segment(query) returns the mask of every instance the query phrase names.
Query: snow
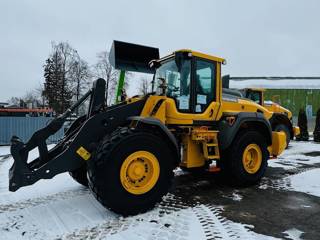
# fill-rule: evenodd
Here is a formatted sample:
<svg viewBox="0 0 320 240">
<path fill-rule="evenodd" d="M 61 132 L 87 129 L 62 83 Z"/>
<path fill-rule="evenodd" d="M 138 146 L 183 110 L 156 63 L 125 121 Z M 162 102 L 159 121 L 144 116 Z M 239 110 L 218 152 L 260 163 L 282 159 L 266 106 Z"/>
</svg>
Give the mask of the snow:
<svg viewBox="0 0 320 240">
<path fill-rule="evenodd" d="M 270 240 L 275 238 L 258 234 L 252 231 L 253 226 L 239 223 L 235 223 L 220 216 L 218 212 L 223 211 L 223 207 L 209 207 L 204 205 L 200 205 L 194 208 L 190 208 L 171 214 L 150 222 L 142 222 L 135 226 L 131 227 L 117 235 L 106 236 L 104 240 L 126 240 L 130 235 L 130 239 L 141 240 L 146 239 L 147 236 L 151 236 L 147 239 L 175 239 L 179 240 L 208 239 L 234 239 L 235 234 L 242 237 L 240 239 L 255 239 Z"/>
<path fill-rule="evenodd" d="M 259 79 L 255 80 L 251 80 L 246 80 L 240 81 L 230 80 L 230 88 L 234 88 L 241 89 L 250 87 L 251 88 L 257 88 L 278 89 L 319 89 L 320 87 L 320 80 L 267 80 L 263 80 Z"/>
<path fill-rule="evenodd" d="M 10 147 L 8 146 L 0 146 L 0 158 L 3 156 L 5 156 L 9 154 L 10 154 Z"/>
<path fill-rule="evenodd" d="M 174 170 L 174 174 L 175 176 L 179 176 L 188 174 L 189 173 L 184 171 L 179 167 Z"/>
<path fill-rule="evenodd" d="M 268 165 L 270 167 L 280 167 L 288 170 L 297 168 L 298 167 L 302 165 L 309 165 L 311 166 L 315 164 L 320 163 L 320 156 L 311 156 L 307 154 L 309 153 L 316 152 L 320 152 L 320 144 L 315 143 L 311 141 L 307 142 L 301 142 L 291 141 L 290 144 L 289 149 L 286 149 L 278 158 L 273 160 L 269 160 Z"/>
<path fill-rule="evenodd" d="M 233 191 L 231 195 L 222 195 L 226 198 L 228 198 L 233 200 L 234 201 L 241 201 L 243 197 L 243 196 L 239 194 L 238 190 L 234 190 L 236 191 Z"/>
<path fill-rule="evenodd" d="M 297 174 L 290 177 L 289 176 L 290 185 L 290 189 L 296 191 L 302 192 L 316 196 L 320 197 L 320 183 L 319 179 L 320 173 L 320 169 L 319 168 L 315 169 L 314 169 Z"/>
<path fill-rule="evenodd" d="M 9 179 L 8 177 L 3 178 L 0 182 L 0 204 L 5 204 L 12 203 L 23 200 L 27 200 L 31 198 L 40 198 L 49 194 L 54 194 L 62 192 L 66 192 L 75 189 L 79 189 L 79 184 L 72 180 L 68 174 L 64 173 L 56 176 L 54 182 L 47 180 L 41 180 L 33 185 L 25 187 L 20 189 L 16 192 L 11 192 L 7 191 L 9 184 L 8 185 Z M 0 166 L 0 176 L 8 176 L 8 170 L 11 166 L 13 162 L 11 157 Z M 38 155 L 36 148 L 29 153 L 29 158 L 32 159 L 36 158 Z M 8 154 L 9 147 L 0 147 L 0 153 Z M 55 145 L 50 145 L 49 149 L 53 147 Z M 40 191 L 33 191 L 37 189 Z"/>
<path fill-rule="evenodd" d="M 19 239 L 23 238 L 30 239 L 51 239 L 69 232 L 76 231 L 77 229 L 96 225 L 105 220 L 115 218 L 115 214 L 104 209 L 94 198 L 87 189 L 78 184 L 66 173 L 58 175 L 50 180 L 41 180 L 33 185 L 22 188 L 13 193 L 8 191 L 8 170 L 12 164 L 12 157 L 2 162 L 0 157 L 0 175 L 1 179 L 0 184 L 0 239 Z M 37 150 L 33 150 L 30 154 L 30 158 L 34 158 L 38 156 Z M 8 147 L 1 147 L 0 152 L 7 152 Z"/>
<path fill-rule="evenodd" d="M 301 231 L 297 229 L 293 228 L 294 229 L 290 229 L 284 232 L 286 234 L 286 238 L 289 239 L 296 240 L 300 240 L 302 239 L 301 236 L 304 232 Z"/>
<path fill-rule="evenodd" d="M 153 239 L 183 239 L 187 240 L 188 239 L 205 239 L 205 235 L 203 231 L 201 231 L 201 225 L 197 218 L 192 209 L 185 209 L 160 218 L 156 216 L 154 219 L 147 221 L 140 221 L 137 225 L 133 226 L 126 230 L 115 235 L 108 235 L 102 239 L 111 240 L 127 240 L 129 235 L 131 239 L 140 240 L 146 239 L 146 236 L 152 236 Z M 149 215 L 148 213 L 143 215 Z M 144 216 L 143 219 L 147 219 Z"/>
<path fill-rule="evenodd" d="M 233 192 L 232 197 L 233 200 L 236 201 L 241 201 L 243 197 L 239 194 L 237 192 Z"/>
<path fill-rule="evenodd" d="M 320 168 L 315 168 L 315 165 L 320 164 L 320 144 L 311 141 L 307 142 L 296 142 L 294 141 L 290 143 L 290 148 L 285 151 L 278 159 L 269 161 L 269 167 L 279 167 L 290 171 L 294 174 L 279 180 L 272 181 L 272 184 L 265 184 L 263 180 L 259 187 L 261 189 L 266 189 L 269 187 L 281 190 L 302 192 L 308 194 L 320 197 L 320 183 L 319 179 L 320 173 Z M 301 206 L 305 208 L 309 208 L 312 206 L 305 205 Z M 299 170 L 300 167 L 304 167 L 304 170 Z"/>
<path fill-rule="evenodd" d="M 163 202 L 149 212 L 135 216 L 124 218 L 107 210 L 98 203 L 89 190 L 81 186 L 71 179 L 68 173 L 61 174 L 50 180 L 42 180 L 31 186 L 25 187 L 14 193 L 8 192 L 8 170 L 12 164 L 12 158 L 7 156 L 9 152 L 9 147 L 0 147 L 0 239 L 32 239 L 36 240 L 45 239 L 76 239 L 109 239 L 113 240 L 136 239 L 176 239 L 180 240 L 203 239 L 276 239 L 269 236 L 262 235 L 255 232 L 254 226 L 232 221 L 223 216 L 225 209 L 221 206 L 199 204 L 192 207 L 184 205 L 183 200 L 171 194 L 165 196 Z M 320 168 L 315 168 L 315 164 L 320 164 L 320 156 L 310 154 L 320 150 L 320 145 L 312 142 L 296 142 L 292 141 L 288 149 L 276 160 L 269 161 L 269 167 L 278 167 L 288 170 L 295 170 L 302 166 L 311 166 L 308 170 L 294 174 L 274 182 L 279 189 L 302 192 L 320 197 L 320 184 L 318 180 L 320 175 Z M 284 232 L 288 239 L 299 240 L 303 232 L 293 228 Z M 241 202 L 243 197 L 237 189 L 224 197 Z M 177 169 L 174 174 L 178 176 L 185 174 L 181 169 Z M 272 186 L 262 183 L 260 188 L 265 189 Z M 34 159 L 37 155 L 37 151 L 33 151 L 30 155 Z M 303 208 L 311 208 L 310 204 L 304 203 Z M 201 182 L 197 184 L 205 184 Z"/>
</svg>

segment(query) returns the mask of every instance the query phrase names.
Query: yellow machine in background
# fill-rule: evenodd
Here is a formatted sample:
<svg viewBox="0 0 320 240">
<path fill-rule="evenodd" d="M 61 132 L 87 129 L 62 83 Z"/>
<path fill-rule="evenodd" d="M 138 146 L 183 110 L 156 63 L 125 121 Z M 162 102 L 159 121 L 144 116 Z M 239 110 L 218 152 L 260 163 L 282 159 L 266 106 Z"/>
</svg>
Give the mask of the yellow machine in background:
<svg viewBox="0 0 320 240">
<path fill-rule="evenodd" d="M 234 89 L 229 89 L 229 78 L 231 78 L 227 75 L 223 77 L 223 92 L 225 96 L 232 96 L 241 98 L 245 98 L 249 99 L 258 104 L 262 106 L 269 111 L 272 115 L 269 119 L 273 131 L 280 131 L 286 133 L 286 137 L 287 147 L 289 144 L 291 139 L 300 134 L 300 130 L 298 126 L 293 126 L 292 115 L 291 111 L 283 107 L 279 104 L 272 101 L 266 101 L 264 98 L 264 92 L 267 90 L 260 88 L 256 88 Z"/>
<path fill-rule="evenodd" d="M 266 101 L 264 98 L 264 92 L 267 90 L 260 88 L 247 88 L 242 91 L 245 93 L 245 97 L 250 99 L 258 103 L 264 107 L 269 111 L 273 113 L 273 118 L 271 118 L 271 121 L 272 129 L 276 131 L 281 131 L 285 133 L 286 135 L 287 142 L 287 146 L 288 146 L 291 139 L 300 134 L 300 130 L 298 126 L 293 126 L 292 116 L 292 112 L 289 110 L 283 107 L 279 104 L 275 102 L 271 101 Z"/>
</svg>

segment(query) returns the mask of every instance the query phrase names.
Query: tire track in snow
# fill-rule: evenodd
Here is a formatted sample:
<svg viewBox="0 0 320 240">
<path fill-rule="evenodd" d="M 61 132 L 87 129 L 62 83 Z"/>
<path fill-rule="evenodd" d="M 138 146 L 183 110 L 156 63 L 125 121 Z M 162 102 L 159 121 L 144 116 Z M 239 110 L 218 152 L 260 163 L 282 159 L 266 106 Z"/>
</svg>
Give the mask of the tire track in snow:
<svg viewBox="0 0 320 240">
<path fill-rule="evenodd" d="M 236 235 L 238 234 L 231 227 L 228 221 L 228 220 L 221 216 L 223 209 L 222 207 L 218 207 L 207 205 L 200 205 L 196 207 L 195 206 L 194 211 L 200 223 L 201 224 L 207 240 L 222 239 L 239 239 L 240 237 Z"/>
<path fill-rule="evenodd" d="M 224 211 L 223 207 L 209 205 L 207 204 L 205 205 L 200 205 L 193 208 L 202 226 L 203 231 L 205 232 L 206 240 L 210 240 L 221 239 L 225 240 L 246 239 L 254 239 L 265 240 L 276 239 L 269 236 L 258 234 L 253 231 L 254 226 L 240 223 L 234 222 L 222 216 L 222 212 Z"/>
<path fill-rule="evenodd" d="M 180 203 L 172 207 L 172 201 L 179 202 L 180 199 L 170 194 L 158 207 L 151 211 L 140 215 L 124 218 L 118 217 L 92 227 L 87 227 L 69 234 L 57 237 L 56 240 L 69 240 L 92 239 L 122 239 L 124 235 L 133 237 L 131 238 L 160 240 L 161 239 L 175 239 L 179 240 L 192 239 L 203 239 L 207 240 L 224 239 L 230 240 L 241 239 L 273 239 L 272 237 L 260 235 L 252 231 L 253 226 L 236 223 L 229 220 L 222 216 L 224 210 L 222 206 L 198 205 L 191 207 Z M 193 234 L 196 228 L 198 232 L 196 236 Z"/>
<path fill-rule="evenodd" d="M 42 197 L 35 198 L 29 199 L 22 201 L 16 202 L 9 204 L 4 204 L 0 205 L 0 214 L 2 213 L 11 212 L 23 209 L 37 206 L 43 204 L 47 204 L 54 201 L 59 200 L 64 200 L 84 195 L 89 195 L 90 191 L 86 189 L 80 189 L 76 190 L 72 190 L 58 193 L 55 194 Z"/>
<path fill-rule="evenodd" d="M 164 197 L 162 202 L 161 202 L 152 210 L 143 214 L 125 218 L 121 217 L 107 221 L 93 227 L 89 227 L 81 229 L 70 234 L 58 237 L 57 239 L 69 240 L 88 239 L 101 239 L 108 235 L 113 235 L 131 228 L 136 226 L 142 222 L 158 223 L 162 217 L 169 215 L 173 213 L 178 212 L 184 209 L 190 208 L 190 205 L 187 205 L 182 198 L 181 198 L 169 193 Z M 158 229 L 159 225 L 156 225 L 157 230 Z"/>
</svg>

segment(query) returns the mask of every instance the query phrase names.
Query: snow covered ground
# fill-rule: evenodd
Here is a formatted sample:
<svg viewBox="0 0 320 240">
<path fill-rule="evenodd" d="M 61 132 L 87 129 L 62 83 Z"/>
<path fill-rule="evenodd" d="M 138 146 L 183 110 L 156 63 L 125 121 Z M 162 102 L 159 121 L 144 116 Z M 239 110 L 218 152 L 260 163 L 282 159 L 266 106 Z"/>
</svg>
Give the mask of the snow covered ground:
<svg viewBox="0 0 320 240">
<path fill-rule="evenodd" d="M 312 166 L 318 163 L 320 163 L 320 144 L 314 143 L 313 141 L 305 142 L 301 142 L 292 141 L 290 144 L 289 149 L 288 149 L 280 156 L 277 159 L 273 160 L 269 160 L 268 164 L 270 168 L 271 167 L 280 167 L 286 169 L 294 169 L 300 166 Z"/>
<path fill-rule="evenodd" d="M 93 239 L 110 239 L 114 240 L 127 239 L 179 239 L 183 240 L 194 239 L 278 239 L 272 234 L 262 234 L 256 231 L 257 226 L 243 222 L 237 222 L 227 218 L 225 214 L 229 210 L 224 204 L 197 202 L 186 204 L 185 198 L 170 192 L 155 209 L 146 213 L 131 217 L 124 218 L 105 209 L 98 203 L 87 189 L 74 182 L 67 173 L 59 175 L 51 180 L 42 180 L 32 186 L 25 187 L 14 193 L 8 192 L 8 170 L 12 163 L 12 158 L 8 155 L 10 147 L 0 147 L 0 239 Z M 270 189 L 301 192 L 320 198 L 320 144 L 299 142 L 292 142 L 290 148 L 278 159 L 269 161 L 270 170 L 283 169 L 287 171 L 293 171 L 292 175 L 280 177 L 276 179 L 263 180 L 253 191 L 266 191 Z M 221 197 L 240 205 L 246 197 L 241 191 L 231 189 L 228 193 L 222 192 Z M 292 226 L 282 232 L 282 238 L 291 239 L 300 239 L 304 232 Z M 175 173 L 178 177 L 185 177 L 185 173 L 178 169 Z M 205 185 L 204 180 L 196 186 Z M 30 155 L 34 157 L 38 154 L 34 152 Z"/>
</svg>

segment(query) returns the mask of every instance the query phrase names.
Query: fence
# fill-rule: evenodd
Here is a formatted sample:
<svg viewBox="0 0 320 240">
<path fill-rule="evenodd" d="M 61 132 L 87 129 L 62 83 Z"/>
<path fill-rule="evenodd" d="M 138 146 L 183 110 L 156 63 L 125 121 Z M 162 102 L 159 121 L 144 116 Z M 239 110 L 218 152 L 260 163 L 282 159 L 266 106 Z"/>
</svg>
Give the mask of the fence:
<svg viewBox="0 0 320 240">
<path fill-rule="evenodd" d="M 0 117 L 0 145 L 6 145 L 10 144 L 10 140 L 13 135 L 17 136 L 24 142 L 28 141 L 34 132 L 46 126 L 53 118 L 51 117 Z M 56 143 L 59 139 L 63 137 L 64 133 L 63 127 L 55 134 L 49 137 L 46 143 Z"/>
</svg>

